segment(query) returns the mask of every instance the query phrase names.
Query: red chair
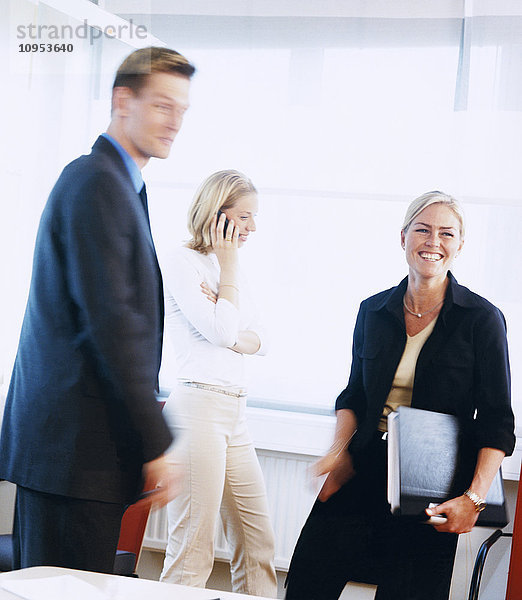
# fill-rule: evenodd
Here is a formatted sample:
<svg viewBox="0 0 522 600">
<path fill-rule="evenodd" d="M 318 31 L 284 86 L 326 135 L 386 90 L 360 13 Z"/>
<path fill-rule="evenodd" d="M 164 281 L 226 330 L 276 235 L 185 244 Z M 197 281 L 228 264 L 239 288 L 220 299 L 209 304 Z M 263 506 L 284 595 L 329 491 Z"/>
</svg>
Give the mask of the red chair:
<svg viewBox="0 0 522 600">
<path fill-rule="evenodd" d="M 522 598 L 522 571 L 521 567 L 522 561 L 522 485 L 521 481 L 522 477 L 522 467 L 521 469 L 518 490 L 514 523 L 513 530 L 513 538 L 510 561 L 506 596 L 506 600 L 516 600 Z"/>
<path fill-rule="evenodd" d="M 141 507 L 134 504 L 128 507 L 123 515 L 114 570 L 115 574 L 131 576 L 137 576 L 135 572 L 140 555 L 144 536 L 147 523 L 150 512 L 150 506 Z"/>
</svg>

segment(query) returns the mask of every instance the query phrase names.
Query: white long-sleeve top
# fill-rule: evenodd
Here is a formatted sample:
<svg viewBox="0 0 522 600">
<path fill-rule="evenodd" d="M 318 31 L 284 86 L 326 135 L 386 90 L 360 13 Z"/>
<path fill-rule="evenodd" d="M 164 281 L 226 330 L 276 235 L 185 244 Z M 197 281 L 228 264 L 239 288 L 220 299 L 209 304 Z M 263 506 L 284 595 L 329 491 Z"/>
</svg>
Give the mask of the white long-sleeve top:
<svg viewBox="0 0 522 600">
<path fill-rule="evenodd" d="M 215 305 L 202 293 L 200 285 L 204 281 L 217 295 L 220 276 L 219 262 L 214 254 L 205 255 L 185 247 L 174 249 L 161 263 L 165 289 L 166 329 L 175 352 L 179 381 L 191 381 L 226 387 L 246 387 L 243 355 L 230 349 L 237 341 L 239 331 L 252 330 L 258 335 L 262 345 L 256 353 L 262 355 L 266 353 L 265 333 L 259 321 L 254 301 L 243 273 L 239 272 L 239 309 L 227 300 L 220 297 Z"/>
</svg>

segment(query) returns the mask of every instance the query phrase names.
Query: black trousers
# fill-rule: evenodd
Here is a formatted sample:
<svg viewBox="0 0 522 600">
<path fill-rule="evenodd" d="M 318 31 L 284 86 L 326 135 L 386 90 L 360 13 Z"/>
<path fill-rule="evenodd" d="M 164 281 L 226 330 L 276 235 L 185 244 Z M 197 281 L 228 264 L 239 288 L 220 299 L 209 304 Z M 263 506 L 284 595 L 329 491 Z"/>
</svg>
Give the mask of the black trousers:
<svg viewBox="0 0 522 600">
<path fill-rule="evenodd" d="M 348 580 L 378 585 L 376 600 L 448 600 L 458 536 L 456 534 L 440 533 L 429 525 L 392 516 L 386 495 L 386 444 L 377 433 L 360 465 L 356 465 L 357 475 L 325 503 L 316 502 L 298 540 L 288 573 L 286 600 L 337 600 Z"/>
<path fill-rule="evenodd" d="M 14 569 L 36 566 L 53 566 L 108 573 L 112 573 L 124 508 L 124 505 L 72 498 L 40 492 L 19 486 L 17 489 L 13 533 Z"/>
</svg>

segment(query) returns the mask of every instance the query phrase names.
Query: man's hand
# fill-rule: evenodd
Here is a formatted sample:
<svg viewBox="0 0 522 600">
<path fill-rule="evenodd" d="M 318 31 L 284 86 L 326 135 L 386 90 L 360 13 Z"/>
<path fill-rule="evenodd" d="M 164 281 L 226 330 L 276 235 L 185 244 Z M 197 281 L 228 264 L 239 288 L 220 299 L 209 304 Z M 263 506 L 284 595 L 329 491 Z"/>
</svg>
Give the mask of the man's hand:
<svg viewBox="0 0 522 600">
<path fill-rule="evenodd" d="M 163 507 L 175 497 L 180 491 L 184 473 L 183 467 L 179 464 L 168 462 L 165 453 L 157 458 L 143 465 L 144 479 L 144 497 L 136 503 L 144 507 L 148 505 L 155 509 Z"/>
</svg>

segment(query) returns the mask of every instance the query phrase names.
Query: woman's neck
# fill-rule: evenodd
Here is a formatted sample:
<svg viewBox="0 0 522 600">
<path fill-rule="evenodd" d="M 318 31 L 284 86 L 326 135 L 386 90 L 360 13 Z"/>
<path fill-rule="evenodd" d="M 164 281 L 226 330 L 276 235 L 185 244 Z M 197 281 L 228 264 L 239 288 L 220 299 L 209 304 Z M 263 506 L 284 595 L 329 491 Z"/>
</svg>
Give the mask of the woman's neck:
<svg viewBox="0 0 522 600">
<path fill-rule="evenodd" d="M 448 284 L 448 280 L 447 276 L 432 278 L 422 278 L 410 271 L 408 282 L 408 286 L 405 295 L 405 300 L 409 308 L 416 313 L 422 313 L 432 308 L 443 301 L 445 296 Z"/>
</svg>

